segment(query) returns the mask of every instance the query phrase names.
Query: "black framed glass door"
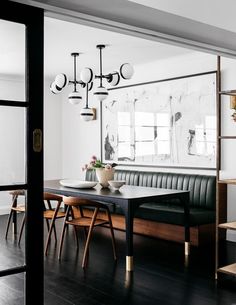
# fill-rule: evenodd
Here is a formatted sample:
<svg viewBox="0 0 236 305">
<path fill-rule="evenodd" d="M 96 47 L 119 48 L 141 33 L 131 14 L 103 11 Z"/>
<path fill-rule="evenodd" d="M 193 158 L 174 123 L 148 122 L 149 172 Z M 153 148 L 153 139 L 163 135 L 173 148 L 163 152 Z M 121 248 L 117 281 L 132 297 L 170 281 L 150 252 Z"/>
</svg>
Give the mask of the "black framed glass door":
<svg viewBox="0 0 236 305">
<path fill-rule="evenodd" d="M 13 259 L 0 264 L 0 279 L 17 274 L 25 274 L 24 297 L 17 301 L 17 295 L 14 304 L 38 305 L 43 304 L 43 178 L 43 17 L 43 10 L 13 2 L 5 1 L 0 6 L 0 141 L 1 145 L 0 156 L 0 211 L 2 202 L 12 199 L 15 191 L 23 193 L 23 215 L 26 219 L 25 226 L 25 248 L 21 252 L 13 242 L 12 237 L 1 242 L 4 247 L 0 247 L 0 258 L 5 247 L 5 258 L 10 256 L 6 254 L 9 250 Z M 16 224 L 16 212 L 11 221 Z M 11 209 L 11 203 L 9 202 L 9 213 Z M 17 258 L 22 254 L 23 259 Z M 5 229 L 1 225 L 1 230 Z"/>
</svg>

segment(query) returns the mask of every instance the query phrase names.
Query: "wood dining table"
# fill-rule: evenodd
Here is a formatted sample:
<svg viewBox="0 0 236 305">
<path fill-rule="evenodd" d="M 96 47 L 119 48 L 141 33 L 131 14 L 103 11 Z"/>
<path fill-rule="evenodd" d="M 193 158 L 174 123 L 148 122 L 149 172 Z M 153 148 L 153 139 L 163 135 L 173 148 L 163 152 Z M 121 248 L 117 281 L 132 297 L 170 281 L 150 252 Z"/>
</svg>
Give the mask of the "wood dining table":
<svg viewBox="0 0 236 305">
<path fill-rule="evenodd" d="M 125 185 L 121 187 L 119 191 L 114 191 L 109 188 L 102 188 L 99 184 L 95 187 L 91 188 L 74 188 L 62 186 L 59 180 L 48 180 L 44 182 L 44 191 L 65 196 L 73 196 L 98 201 L 105 203 L 112 203 L 119 206 L 123 211 L 125 219 L 126 247 L 126 271 L 133 271 L 134 267 L 133 256 L 134 258 L 133 239 L 133 223 L 136 210 L 143 204 L 151 202 L 157 202 L 161 200 L 174 198 L 178 199 L 183 206 L 184 210 L 185 224 L 185 245 L 184 249 L 185 255 L 189 255 L 190 251 L 190 238 L 189 215 L 189 191 L 147 187 Z"/>
</svg>

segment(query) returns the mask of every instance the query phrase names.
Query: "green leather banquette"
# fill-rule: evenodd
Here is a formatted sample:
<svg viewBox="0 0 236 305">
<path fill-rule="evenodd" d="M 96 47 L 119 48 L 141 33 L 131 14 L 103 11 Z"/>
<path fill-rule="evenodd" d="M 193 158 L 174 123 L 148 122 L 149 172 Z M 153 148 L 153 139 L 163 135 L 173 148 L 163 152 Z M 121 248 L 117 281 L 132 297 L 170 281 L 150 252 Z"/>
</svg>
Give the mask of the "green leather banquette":
<svg viewBox="0 0 236 305">
<path fill-rule="evenodd" d="M 216 195 L 216 177 L 214 176 L 191 174 L 156 172 L 150 172 L 130 170 L 116 170 L 114 179 L 121 180 L 125 180 L 127 184 L 145 187 L 151 187 L 184 190 L 190 190 L 190 225 L 192 226 L 215 223 Z M 184 226 L 184 213 L 183 206 L 181 206 L 177 200 L 168 200 L 170 201 L 152 202 L 142 205 L 137 211 L 135 217 L 139 218 L 164 223 Z M 86 171 L 86 180 L 93 181 L 97 181 L 95 171 Z M 117 214 L 122 214 L 121 208 L 120 210 L 117 206 L 114 212 Z"/>
</svg>

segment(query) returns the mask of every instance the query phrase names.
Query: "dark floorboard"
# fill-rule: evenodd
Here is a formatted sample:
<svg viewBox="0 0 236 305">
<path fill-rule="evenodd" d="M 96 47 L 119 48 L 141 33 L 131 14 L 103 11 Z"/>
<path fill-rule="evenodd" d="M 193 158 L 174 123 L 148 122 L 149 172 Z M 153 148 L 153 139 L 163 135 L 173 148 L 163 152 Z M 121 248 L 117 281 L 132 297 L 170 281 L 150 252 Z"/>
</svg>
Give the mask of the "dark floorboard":
<svg viewBox="0 0 236 305">
<path fill-rule="evenodd" d="M 188 263 L 184 260 L 183 245 L 139 236 L 134 236 L 135 258 L 135 273 L 129 273 L 125 272 L 125 253 L 124 232 L 115 231 L 117 240 L 118 260 L 116 264 L 113 260 L 111 244 L 108 230 L 104 228 L 98 228 L 94 233 L 90 251 L 89 263 L 88 268 L 84 271 L 81 266 L 84 242 L 82 231 L 80 233 L 80 250 L 76 249 L 73 230 L 67 231 L 61 262 L 57 261 L 57 250 L 53 239 L 50 248 L 49 254 L 45 259 L 45 305 L 160 305 L 236 305 L 236 284 L 230 285 L 219 285 L 214 279 L 214 249 L 208 247 L 200 249 L 193 248 Z M 19 247 L 11 234 L 6 242 L 4 238 L 6 216 L 0 216 L 0 228 L 3 233 L 0 237 L 0 269 L 21 265 L 24 261 L 24 239 Z M 0 305 L 24 305 L 24 274 L 18 274 L 0 278 Z M 224 255 L 236 261 L 236 246 L 232 243 L 228 243 Z M 58 220 L 58 234 L 62 223 Z"/>
</svg>

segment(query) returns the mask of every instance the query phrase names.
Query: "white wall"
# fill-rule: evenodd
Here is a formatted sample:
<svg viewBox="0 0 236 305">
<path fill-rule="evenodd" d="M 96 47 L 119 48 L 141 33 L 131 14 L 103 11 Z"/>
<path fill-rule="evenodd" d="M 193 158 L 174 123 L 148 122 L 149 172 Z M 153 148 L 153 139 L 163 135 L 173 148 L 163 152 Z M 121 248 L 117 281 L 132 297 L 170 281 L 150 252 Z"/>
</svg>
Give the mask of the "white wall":
<svg viewBox="0 0 236 305">
<path fill-rule="evenodd" d="M 62 113 L 62 104 L 59 96 L 52 94 L 49 89 L 50 87 L 50 80 L 46 79 L 44 83 L 44 179 L 57 179 L 61 178 L 62 174 Z"/>
</svg>

